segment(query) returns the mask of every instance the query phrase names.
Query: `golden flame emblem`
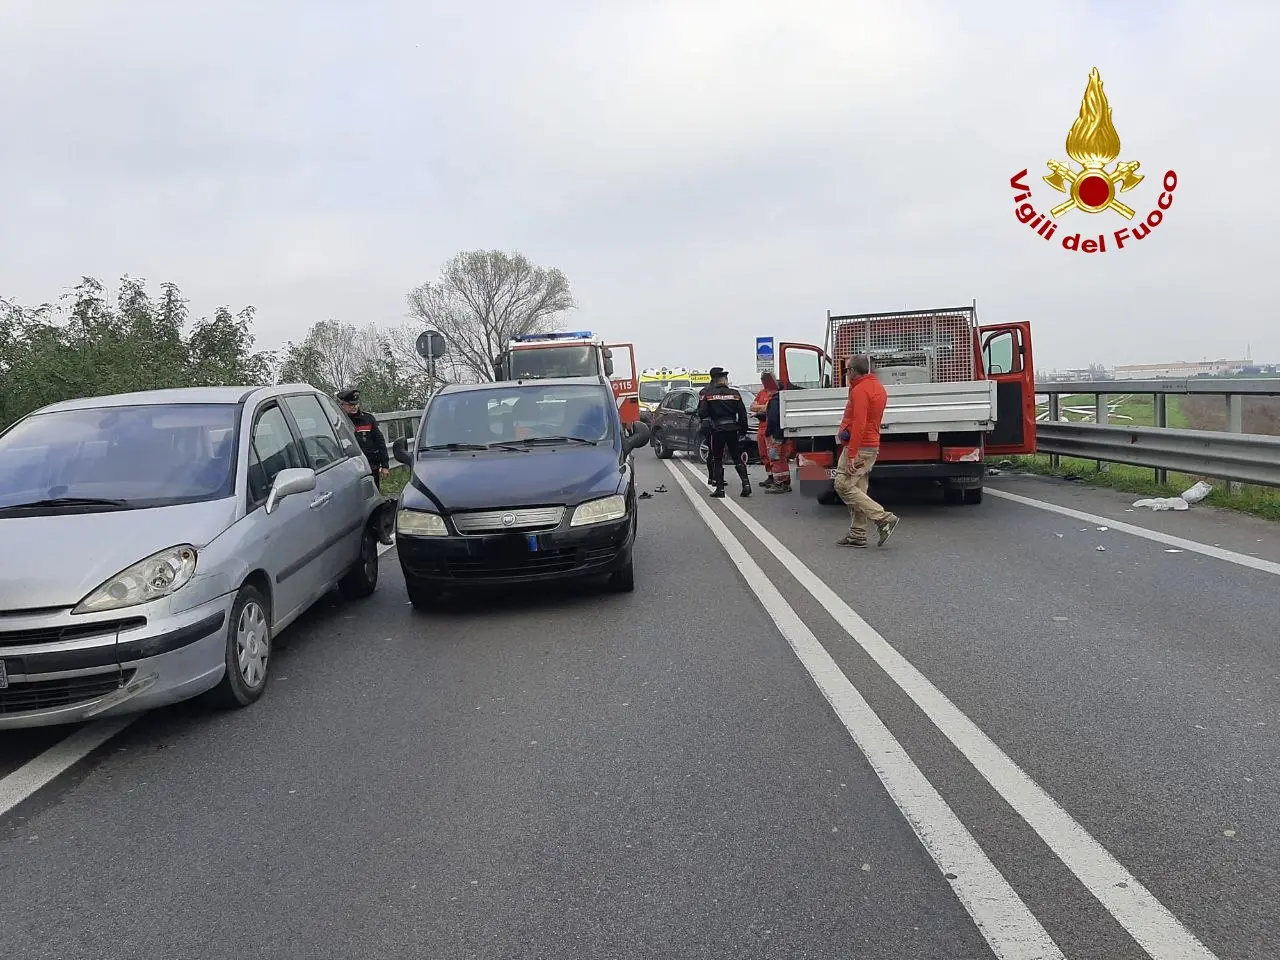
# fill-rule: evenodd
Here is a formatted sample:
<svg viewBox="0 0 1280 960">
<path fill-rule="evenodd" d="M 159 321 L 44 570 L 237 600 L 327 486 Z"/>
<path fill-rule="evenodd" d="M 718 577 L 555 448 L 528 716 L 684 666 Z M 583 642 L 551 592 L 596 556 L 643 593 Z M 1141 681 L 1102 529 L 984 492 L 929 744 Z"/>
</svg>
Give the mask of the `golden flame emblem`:
<svg viewBox="0 0 1280 960">
<path fill-rule="evenodd" d="M 1140 164 L 1136 161 L 1119 162 L 1109 171 L 1105 168 L 1120 155 L 1120 138 L 1112 122 L 1111 109 L 1104 91 L 1099 71 L 1095 66 L 1091 71 L 1078 116 L 1066 138 L 1066 154 L 1084 169 L 1076 171 L 1066 164 L 1053 160 L 1046 162 L 1051 174 L 1042 179 L 1057 191 L 1068 194 L 1069 199 L 1051 209 L 1050 215 L 1056 219 L 1072 208 L 1093 214 L 1112 209 L 1131 220 L 1136 212 L 1117 199 L 1117 194 L 1132 189 L 1145 178 L 1136 172 Z"/>
</svg>

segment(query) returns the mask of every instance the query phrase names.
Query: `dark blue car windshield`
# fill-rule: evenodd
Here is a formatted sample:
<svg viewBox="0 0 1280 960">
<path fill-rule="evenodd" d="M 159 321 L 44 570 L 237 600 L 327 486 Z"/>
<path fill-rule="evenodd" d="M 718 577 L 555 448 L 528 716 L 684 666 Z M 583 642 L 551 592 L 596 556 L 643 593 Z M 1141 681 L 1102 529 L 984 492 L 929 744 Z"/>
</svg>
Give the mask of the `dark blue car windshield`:
<svg viewBox="0 0 1280 960">
<path fill-rule="evenodd" d="M 232 404 L 160 404 L 59 411 L 29 416 L 0 437 L 0 509 L 44 500 L 85 499 L 120 501 L 131 507 L 160 506 L 230 496 L 234 488 L 234 443 L 239 406 Z"/>
<path fill-rule="evenodd" d="M 589 384 L 557 385 L 513 384 L 509 386 L 441 394 L 432 401 L 425 413 L 418 450 L 442 449 L 451 444 L 471 447 L 565 438 L 601 443 L 610 440 L 616 411 L 612 392 L 602 385 Z"/>
</svg>

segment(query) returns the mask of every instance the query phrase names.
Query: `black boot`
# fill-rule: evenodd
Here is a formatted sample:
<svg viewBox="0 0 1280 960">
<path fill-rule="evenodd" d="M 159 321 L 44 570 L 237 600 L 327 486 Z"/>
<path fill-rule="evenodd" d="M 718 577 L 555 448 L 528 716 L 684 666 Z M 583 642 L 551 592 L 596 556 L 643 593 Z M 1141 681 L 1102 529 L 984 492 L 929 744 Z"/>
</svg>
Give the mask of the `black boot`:
<svg viewBox="0 0 1280 960">
<path fill-rule="evenodd" d="M 725 498 L 726 494 L 724 485 L 717 485 L 713 492 L 709 495 L 713 498 Z"/>
<path fill-rule="evenodd" d="M 742 486 L 740 496 L 745 498 L 751 496 L 752 492 L 752 488 L 749 479 L 744 479 L 742 482 Z"/>
</svg>

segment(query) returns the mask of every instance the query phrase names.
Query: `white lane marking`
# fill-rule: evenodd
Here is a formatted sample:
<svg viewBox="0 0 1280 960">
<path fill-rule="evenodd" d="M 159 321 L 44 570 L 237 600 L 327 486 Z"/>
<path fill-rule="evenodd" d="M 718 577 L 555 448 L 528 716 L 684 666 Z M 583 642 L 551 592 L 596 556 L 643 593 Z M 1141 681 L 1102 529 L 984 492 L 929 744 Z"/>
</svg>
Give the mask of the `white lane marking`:
<svg viewBox="0 0 1280 960">
<path fill-rule="evenodd" d="M 916 704 L 1026 822 L 1092 894 L 1154 960 L 1218 960 L 1215 955 L 1098 842 L 913 665 L 894 648 L 827 585 L 740 506 L 727 499 L 722 502 L 848 634 Z"/>
<path fill-rule="evenodd" d="M 0 779 L 0 816 L 4 815 L 126 728 L 142 715 L 138 714 L 91 723 L 41 753 L 13 772 Z M 379 545 L 378 554 L 381 558 L 393 545 Z"/>
<path fill-rule="evenodd" d="M 130 716 L 94 722 L 82 728 L 43 752 L 0 780 L 0 816 L 4 815 L 129 726 L 138 717 Z"/>
<path fill-rule="evenodd" d="M 720 519 L 671 464 L 667 466 L 700 516 L 718 539 L 876 773 L 890 795 L 955 892 L 989 946 L 1001 960 L 1058 960 L 1065 956 L 956 815 L 767 576 Z"/>
<path fill-rule="evenodd" d="M 1280 563 L 1259 558 L 1119 521 L 1106 518 L 1049 502 L 1034 499 L 987 486 L 986 491 L 989 495 L 1098 525 L 1102 525 L 1156 542 L 1190 551 L 1274 575 L 1280 575 Z"/>
</svg>

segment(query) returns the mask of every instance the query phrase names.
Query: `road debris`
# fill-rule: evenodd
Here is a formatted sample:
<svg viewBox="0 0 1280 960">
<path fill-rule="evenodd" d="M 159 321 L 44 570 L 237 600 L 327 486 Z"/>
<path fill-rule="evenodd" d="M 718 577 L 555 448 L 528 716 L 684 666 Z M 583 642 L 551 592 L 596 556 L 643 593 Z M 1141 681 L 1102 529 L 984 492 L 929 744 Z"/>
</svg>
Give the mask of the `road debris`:
<svg viewBox="0 0 1280 960">
<path fill-rule="evenodd" d="M 1146 498 L 1133 502 L 1132 507 L 1146 507 L 1154 511 L 1185 511 L 1193 504 L 1198 503 L 1212 492 L 1213 487 L 1204 480 L 1201 480 L 1178 496 L 1165 498 Z"/>
</svg>

